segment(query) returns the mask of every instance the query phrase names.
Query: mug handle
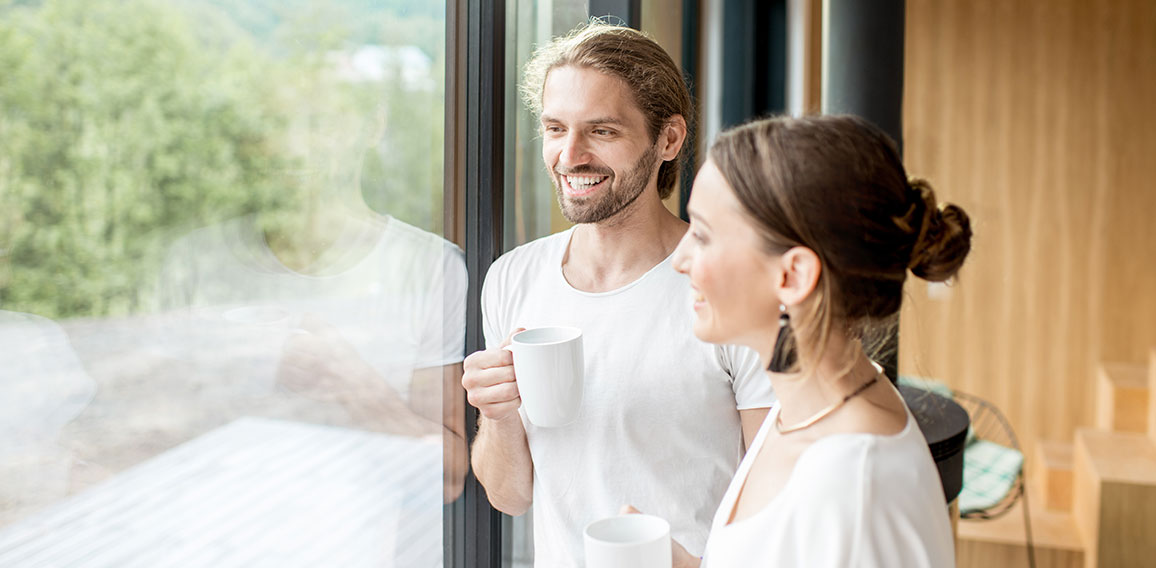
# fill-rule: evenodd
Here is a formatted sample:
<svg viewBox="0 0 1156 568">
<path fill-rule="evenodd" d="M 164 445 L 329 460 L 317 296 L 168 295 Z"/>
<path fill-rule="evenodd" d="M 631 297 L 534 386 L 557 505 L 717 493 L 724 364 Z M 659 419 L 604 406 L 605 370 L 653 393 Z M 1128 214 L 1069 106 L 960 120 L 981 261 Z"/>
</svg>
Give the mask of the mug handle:
<svg viewBox="0 0 1156 568">
<path fill-rule="evenodd" d="M 506 344 L 500 348 L 508 351 L 512 353 L 516 353 L 515 348 L 514 350 L 515 345 L 513 341 L 514 336 L 522 332 L 527 330 L 527 328 L 519 327 L 506 338 Z"/>
</svg>

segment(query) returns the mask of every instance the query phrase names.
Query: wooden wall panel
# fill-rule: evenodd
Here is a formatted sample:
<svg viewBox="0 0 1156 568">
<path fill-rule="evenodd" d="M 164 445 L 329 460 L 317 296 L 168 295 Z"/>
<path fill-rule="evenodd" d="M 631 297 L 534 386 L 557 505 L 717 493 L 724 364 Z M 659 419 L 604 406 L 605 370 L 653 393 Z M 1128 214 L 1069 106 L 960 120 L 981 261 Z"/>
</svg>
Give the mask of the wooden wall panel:
<svg viewBox="0 0 1156 568">
<path fill-rule="evenodd" d="M 1143 362 L 1156 341 L 1156 1 L 1135 0 L 908 0 L 904 117 L 905 159 L 911 175 L 930 179 L 942 201 L 959 203 L 971 214 L 975 233 L 973 253 L 956 283 L 946 288 L 911 279 L 901 325 L 901 373 L 940 378 L 955 387 L 989 399 L 1007 413 L 1026 448 L 1037 438 L 1071 442 L 1075 427 L 1093 424 L 1094 368 L 1102 360 Z"/>
</svg>

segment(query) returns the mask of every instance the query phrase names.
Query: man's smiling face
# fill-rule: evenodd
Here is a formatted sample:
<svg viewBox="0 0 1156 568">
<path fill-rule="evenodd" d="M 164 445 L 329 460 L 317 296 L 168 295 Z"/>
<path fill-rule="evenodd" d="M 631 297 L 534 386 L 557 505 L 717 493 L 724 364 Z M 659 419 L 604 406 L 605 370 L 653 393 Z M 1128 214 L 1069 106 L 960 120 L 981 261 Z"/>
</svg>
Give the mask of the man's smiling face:
<svg viewBox="0 0 1156 568">
<path fill-rule="evenodd" d="M 612 217 L 630 205 L 649 187 L 657 191 L 657 171 L 661 162 L 655 142 L 648 133 L 645 118 L 624 81 L 593 69 L 563 65 L 550 71 L 543 88 L 541 124 L 543 137 L 543 159 L 553 178 L 562 212 L 573 223 L 595 223 Z"/>
</svg>

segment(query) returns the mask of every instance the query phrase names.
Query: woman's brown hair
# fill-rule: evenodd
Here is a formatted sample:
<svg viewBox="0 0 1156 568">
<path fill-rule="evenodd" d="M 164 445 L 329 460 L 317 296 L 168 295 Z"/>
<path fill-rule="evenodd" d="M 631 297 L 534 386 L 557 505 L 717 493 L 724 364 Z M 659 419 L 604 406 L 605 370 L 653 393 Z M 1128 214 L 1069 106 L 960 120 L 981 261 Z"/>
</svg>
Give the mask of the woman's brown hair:
<svg viewBox="0 0 1156 568">
<path fill-rule="evenodd" d="M 932 186 L 924 180 L 909 180 L 893 141 L 881 130 L 862 118 L 846 115 L 797 118 L 778 117 L 751 122 L 723 133 L 711 148 L 709 158 L 724 176 L 743 208 L 758 228 L 768 251 L 777 255 L 799 245 L 814 251 L 822 265 L 817 287 L 800 314 L 791 321 L 804 360 L 821 355 L 834 324 L 844 326 L 851 337 L 860 339 L 880 325 L 890 325 L 900 308 L 907 270 L 929 281 L 946 281 L 955 275 L 969 252 L 972 234 L 968 214 L 954 204 L 938 206 Z"/>
</svg>

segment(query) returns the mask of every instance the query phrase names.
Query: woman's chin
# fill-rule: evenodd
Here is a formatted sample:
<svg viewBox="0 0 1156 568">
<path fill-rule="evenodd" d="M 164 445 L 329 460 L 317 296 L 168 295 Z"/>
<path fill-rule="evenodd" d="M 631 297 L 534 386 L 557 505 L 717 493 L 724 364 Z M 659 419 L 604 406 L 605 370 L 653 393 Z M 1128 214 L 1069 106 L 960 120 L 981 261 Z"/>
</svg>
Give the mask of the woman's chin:
<svg viewBox="0 0 1156 568">
<path fill-rule="evenodd" d="M 720 333 L 716 326 L 712 326 L 707 322 L 705 322 L 700 319 L 696 319 L 693 327 L 693 331 L 696 337 L 703 342 L 719 344 L 722 343 L 728 343 L 724 334 Z"/>
</svg>

